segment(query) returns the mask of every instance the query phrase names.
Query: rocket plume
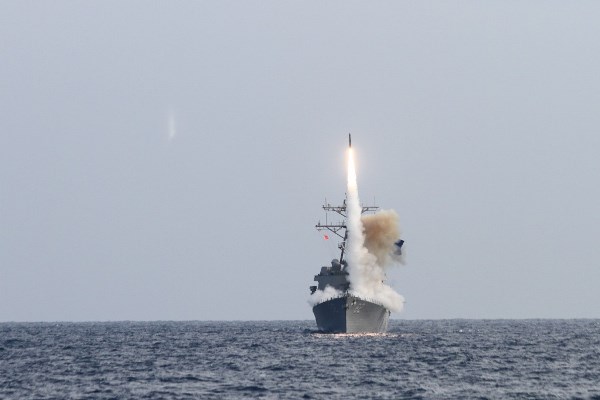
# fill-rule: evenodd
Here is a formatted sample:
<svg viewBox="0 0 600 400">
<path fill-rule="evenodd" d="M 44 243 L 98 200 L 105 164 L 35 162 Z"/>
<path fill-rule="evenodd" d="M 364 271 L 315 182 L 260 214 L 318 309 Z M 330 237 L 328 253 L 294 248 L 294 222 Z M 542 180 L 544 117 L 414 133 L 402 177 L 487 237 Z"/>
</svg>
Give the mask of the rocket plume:
<svg viewBox="0 0 600 400">
<path fill-rule="evenodd" d="M 399 236 L 397 225 L 397 214 L 393 211 L 383 211 L 375 215 L 362 217 L 362 207 L 359 200 L 353 150 L 349 147 L 348 152 L 347 197 L 346 207 L 348 235 L 346 260 L 348 264 L 350 291 L 359 297 L 375 300 L 392 311 L 402 311 L 404 299 L 389 286 L 383 283 L 385 279 L 385 268 L 390 262 L 392 258 L 391 254 L 395 242 Z"/>
</svg>

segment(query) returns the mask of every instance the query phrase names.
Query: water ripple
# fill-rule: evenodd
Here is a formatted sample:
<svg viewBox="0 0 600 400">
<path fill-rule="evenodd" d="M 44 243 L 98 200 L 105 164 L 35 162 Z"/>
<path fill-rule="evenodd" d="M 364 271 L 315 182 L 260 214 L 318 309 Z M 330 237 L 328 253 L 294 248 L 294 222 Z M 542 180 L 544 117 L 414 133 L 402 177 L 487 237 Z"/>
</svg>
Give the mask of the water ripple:
<svg viewBox="0 0 600 400">
<path fill-rule="evenodd" d="M 511 321 L 453 320 L 449 321 L 391 321 L 389 333 L 368 335 L 327 335 L 314 332 L 314 322 L 232 322 L 72 323 L 0 323 L 0 398 L 34 398 L 39 399 L 72 398 L 108 399 L 113 398 L 175 399 L 202 398 L 321 398 L 436 399 L 459 398 L 517 399 L 532 398 L 555 399 L 600 399 L 600 322 L 596 320 L 545 320 Z"/>
</svg>

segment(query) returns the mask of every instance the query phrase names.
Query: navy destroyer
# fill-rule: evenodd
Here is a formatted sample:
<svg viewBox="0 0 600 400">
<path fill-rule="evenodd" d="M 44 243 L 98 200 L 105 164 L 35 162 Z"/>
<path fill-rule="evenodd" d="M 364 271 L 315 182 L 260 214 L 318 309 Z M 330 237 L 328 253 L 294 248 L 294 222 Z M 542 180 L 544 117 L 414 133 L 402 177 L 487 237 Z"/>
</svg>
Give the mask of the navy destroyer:
<svg viewBox="0 0 600 400">
<path fill-rule="evenodd" d="M 322 267 L 320 273 L 313 278 L 318 284 L 310 287 L 314 313 L 318 329 L 323 332 L 334 333 L 382 333 L 387 331 L 390 314 L 390 310 L 377 300 L 361 297 L 352 292 L 347 262 L 344 258 L 348 239 L 348 230 L 346 222 L 348 218 L 346 199 L 341 206 L 334 206 L 326 202 L 322 207 L 326 214 L 326 219 L 324 225 L 320 222 L 315 226 L 318 231 L 327 231 L 341 239 L 338 245 L 340 252 L 340 257 L 331 261 L 331 265 Z M 378 210 L 378 206 L 362 206 L 361 215 L 365 213 L 372 213 Z M 334 213 L 343 220 L 337 222 L 329 222 L 329 213 Z M 399 239 L 395 244 L 399 255 L 404 241 Z M 330 238 L 325 234 L 325 239 Z"/>
</svg>

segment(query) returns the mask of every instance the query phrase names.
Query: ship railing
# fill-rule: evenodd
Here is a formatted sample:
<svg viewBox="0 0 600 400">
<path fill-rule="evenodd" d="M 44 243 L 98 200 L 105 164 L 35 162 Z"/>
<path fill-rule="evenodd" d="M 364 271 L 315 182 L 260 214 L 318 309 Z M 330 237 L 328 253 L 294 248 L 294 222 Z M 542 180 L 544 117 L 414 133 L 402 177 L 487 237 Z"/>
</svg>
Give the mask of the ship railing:
<svg viewBox="0 0 600 400">
<path fill-rule="evenodd" d="M 337 295 L 329 297 L 325 299 L 322 299 L 318 304 L 324 303 L 328 301 L 336 299 L 341 298 L 347 297 L 348 295 L 344 293 L 344 294 Z"/>
<path fill-rule="evenodd" d="M 341 294 L 329 297 L 320 301 L 316 304 L 320 304 L 331 300 L 352 296 L 353 296 L 360 299 L 361 300 L 366 301 L 385 307 L 385 305 L 380 301 L 369 297 L 363 296 L 358 295 L 350 292 L 346 292 Z"/>
<path fill-rule="evenodd" d="M 366 301 L 385 307 L 385 306 L 381 301 L 368 297 L 359 295 L 352 293 L 348 293 L 348 295 L 351 295 L 360 299 Z"/>
</svg>

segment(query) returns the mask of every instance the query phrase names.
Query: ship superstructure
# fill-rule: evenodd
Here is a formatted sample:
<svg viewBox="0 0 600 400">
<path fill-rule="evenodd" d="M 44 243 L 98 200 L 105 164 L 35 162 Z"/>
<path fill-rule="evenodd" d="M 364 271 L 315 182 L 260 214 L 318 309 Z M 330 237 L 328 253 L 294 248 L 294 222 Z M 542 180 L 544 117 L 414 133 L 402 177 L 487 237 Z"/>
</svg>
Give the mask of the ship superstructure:
<svg viewBox="0 0 600 400">
<path fill-rule="evenodd" d="M 333 206 L 327 203 L 322 207 L 326 214 L 325 224 L 320 222 L 315 226 L 318 231 L 328 231 L 341 239 L 338 245 L 340 252 L 340 257 L 331 261 L 331 265 L 322 267 L 320 273 L 313 278 L 318 284 L 310 287 L 312 296 L 320 296 L 313 309 L 318 329 L 323 332 L 340 333 L 380 333 L 386 331 L 390 314 L 390 311 L 381 304 L 373 299 L 363 298 L 352 293 L 349 278 L 348 264 L 344 258 L 348 236 L 348 231 L 346 223 L 347 215 L 346 201 L 340 206 Z M 376 206 L 362 206 L 362 213 L 375 212 L 380 208 Z M 335 213 L 342 221 L 329 222 L 329 213 Z"/>
</svg>

